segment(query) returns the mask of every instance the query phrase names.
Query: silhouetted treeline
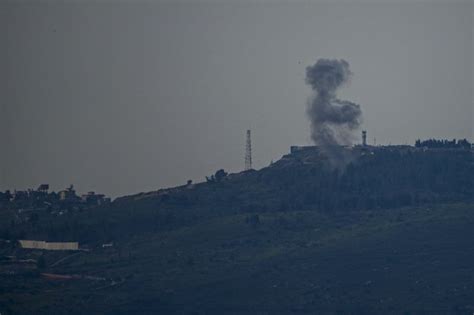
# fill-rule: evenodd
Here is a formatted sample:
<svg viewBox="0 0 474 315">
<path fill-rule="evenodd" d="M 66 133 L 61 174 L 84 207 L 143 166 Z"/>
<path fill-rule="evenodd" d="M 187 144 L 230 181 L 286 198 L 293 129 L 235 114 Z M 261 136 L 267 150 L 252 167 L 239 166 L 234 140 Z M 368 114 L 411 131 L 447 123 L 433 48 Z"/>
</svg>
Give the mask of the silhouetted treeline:
<svg viewBox="0 0 474 315">
<path fill-rule="evenodd" d="M 415 143 L 415 147 L 419 148 L 423 147 L 432 148 L 464 148 L 466 149 L 471 148 L 471 143 L 465 139 L 459 140 L 456 141 L 456 139 L 450 140 L 442 140 L 430 139 L 421 141 L 419 138 Z"/>
</svg>

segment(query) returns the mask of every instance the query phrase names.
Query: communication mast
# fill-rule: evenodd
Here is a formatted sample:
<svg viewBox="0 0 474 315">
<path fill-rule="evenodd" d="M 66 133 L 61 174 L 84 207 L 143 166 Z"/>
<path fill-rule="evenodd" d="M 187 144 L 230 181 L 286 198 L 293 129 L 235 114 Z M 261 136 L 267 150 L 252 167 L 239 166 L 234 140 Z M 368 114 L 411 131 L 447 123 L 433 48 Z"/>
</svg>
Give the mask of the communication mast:
<svg viewBox="0 0 474 315">
<path fill-rule="evenodd" d="M 362 133 L 362 144 L 363 146 L 367 146 L 367 140 L 366 142 L 367 136 L 367 131 L 363 130 Z"/>
<path fill-rule="evenodd" d="M 245 161 L 245 170 L 249 170 L 252 169 L 252 157 L 251 138 L 251 131 L 249 130 L 247 130 L 246 135 L 246 142 Z"/>
</svg>

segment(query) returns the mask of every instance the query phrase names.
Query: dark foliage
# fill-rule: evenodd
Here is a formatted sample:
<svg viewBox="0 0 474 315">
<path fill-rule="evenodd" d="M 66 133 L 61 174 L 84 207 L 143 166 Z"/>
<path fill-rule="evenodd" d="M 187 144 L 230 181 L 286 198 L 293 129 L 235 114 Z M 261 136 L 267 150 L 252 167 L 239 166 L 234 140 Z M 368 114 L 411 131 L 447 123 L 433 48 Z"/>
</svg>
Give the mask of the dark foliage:
<svg viewBox="0 0 474 315">
<path fill-rule="evenodd" d="M 415 143 L 415 147 L 420 148 L 424 147 L 429 148 L 460 148 L 467 149 L 471 148 L 471 143 L 465 139 L 460 140 L 456 141 L 456 139 L 451 140 L 440 140 L 432 139 L 424 140 L 422 141 L 418 139 Z"/>
</svg>

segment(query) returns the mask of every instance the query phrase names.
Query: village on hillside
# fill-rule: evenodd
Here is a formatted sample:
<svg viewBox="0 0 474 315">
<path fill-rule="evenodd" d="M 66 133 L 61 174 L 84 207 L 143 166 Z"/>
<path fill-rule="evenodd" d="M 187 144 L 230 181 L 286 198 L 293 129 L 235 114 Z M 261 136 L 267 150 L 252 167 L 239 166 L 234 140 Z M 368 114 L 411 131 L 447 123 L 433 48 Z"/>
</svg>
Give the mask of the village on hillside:
<svg viewBox="0 0 474 315">
<path fill-rule="evenodd" d="M 5 209 L 16 210 L 18 214 L 33 213 L 40 211 L 47 211 L 53 214 L 61 215 L 70 211 L 77 210 L 81 210 L 94 207 L 101 205 L 110 203 L 111 199 L 102 194 L 98 194 L 92 191 L 86 194 L 78 195 L 75 190 L 73 184 L 65 189 L 58 192 L 49 191 L 49 184 L 41 184 L 36 190 L 30 189 L 23 191 L 20 190 L 0 192 L 0 209 Z"/>
</svg>

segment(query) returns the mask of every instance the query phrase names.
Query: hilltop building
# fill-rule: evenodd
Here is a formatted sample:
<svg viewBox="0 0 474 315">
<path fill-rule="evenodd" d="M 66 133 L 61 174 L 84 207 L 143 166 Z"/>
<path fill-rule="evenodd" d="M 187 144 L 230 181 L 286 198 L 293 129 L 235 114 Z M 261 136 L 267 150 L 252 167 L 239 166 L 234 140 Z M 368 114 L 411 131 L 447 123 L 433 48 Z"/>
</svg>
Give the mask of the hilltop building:
<svg viewBox="0 0 474 315">
<path fill-rule="evenodd" d="M 74 201 L 79 199 L 79 197 L 77 196 L 73 185 L 69 185 L 71 186 L 65 189 L 67 190 L 60 191 L 59 194 L 59 199 L 63 201 Z"/>
<path fill-rule="evenodd" d="M 42 184 L 37 188 L 37 192 L 44 193 L 48 193 L 49 188 L 49 184 Z"/>
<path fill-rule="evenodd" d="M 86 203 L 88 205 L 99 205 L 107 203 L 110 203 L 110 198 L 106 198 L 105 195 L 101 194 L 96 194 L 96 193 L 92 191 L 81 196 L 82 201 Z"/>
</svg>

